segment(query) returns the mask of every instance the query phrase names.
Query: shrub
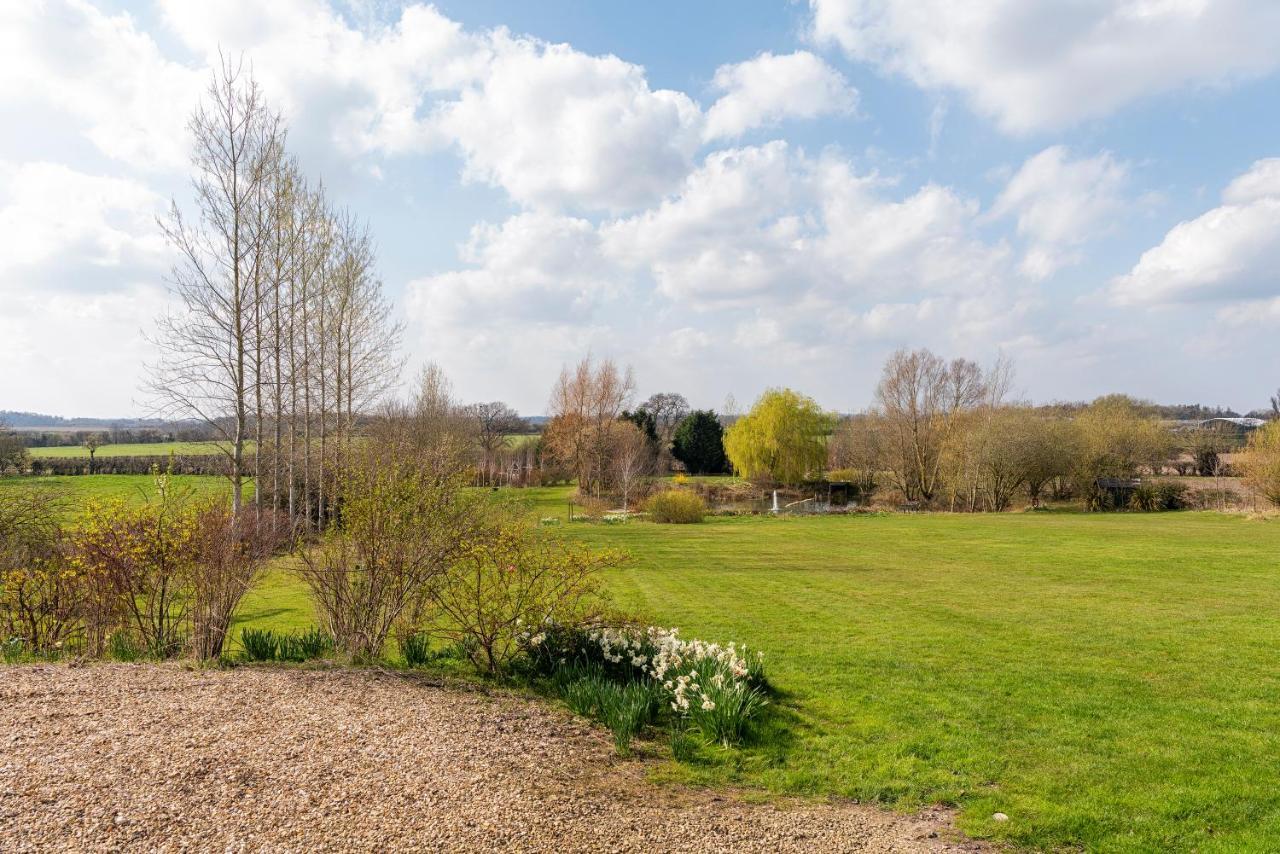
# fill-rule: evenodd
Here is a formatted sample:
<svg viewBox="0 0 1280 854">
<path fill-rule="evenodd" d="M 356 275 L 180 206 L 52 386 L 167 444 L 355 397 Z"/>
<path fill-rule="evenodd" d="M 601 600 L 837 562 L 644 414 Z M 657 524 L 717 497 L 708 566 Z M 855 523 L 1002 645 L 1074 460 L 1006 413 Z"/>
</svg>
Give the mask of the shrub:
<svg viewBox="0 0 1280 854">
<path fill-rule="evenodd" d="M 1188 489 L 1184 484 L 1174 481 L 1151 484 L 1146 482 L 1136 487 L 1130 499 L 1131 509 L 1149 512 L 1178 510 L 1187 507 L 1186 495 Z"/>
<path fill-rule="evenodd" d="M 286 515 L 269 510 L 245 511 L 237 516 L 221 505 L 209 504 L 198 510 L 195 522 L 197 553 L 190 576 L 191 589 L 190 616 L 193 654 L 200 660 L 215 659 L 221 655 L 234 611 L 244 596 L 256 582 L 268 559 L 292 540 L 292 527 Z"/>
<path fill-rule="evenodd" d="M 1243 455 L 1242 468 L 1247 483 L 1274 505 L 1280 507 L 1280 420 L 1274 420 L 1250 434 L 1247 447 Z"/>
<path fill-rule="evenodd" d="M 584 545 L 537 532 L 523 516 L 494 510 L 485 528 L 470 538 L 438 584 L 430 589 L 432 633 L 460 643 L 470 642 L 472 663 L 490 674 L 501 674 L 520 651 L 532 628 L 549 623 L 575 624 L 595 617 L 601 607 L 598 571 L 620 565 L 623 555 L 614 551 L 593 552 Z"/>
<path fill-rule="evenodd" d="M 105 503 L 93 501 L 87 505 L 83 524 L 73 534 L 73 568 L 101 581 L 112 602 L 105 610 L 118 611 L 151 656 L 168 657 L 177 654 L 182 647 L 184 622 L 187 616 L 191 575 L 199 552 L 197 516 L 188 503 L 186 494 L 173 491 L 166 475 L 156 477 L 156 498 L 140 506 L 131 506 L 120 500 Z"/>
<path fill-rule="evenodd" d="M 706 514 L 706 505 L 700 496 L 692 492 L 684 490 L 669 490 L 652 495 L 645 504 L 646 508 L 654 522 L 679 524 L 701 522 Z"/>
<path fill-rule="evenodd" d="M 85 577 L 70 567 L 67 559 L 66 538 L 59 520 L 62 507 L 57 497 L 44 490 L 20 489 L 7 493 L 0 505 L 0 637 L 16 639 L 23 653 L 50 653 L 79 638 L 83 631 Z"/>
<path fill-rule="evenodd" d="M 353 659 L 372 659 L 381 654 L 392 626 L 403 621 L 416 626 L 433 585 L 451 561 L 475 539 L 473 530 L 486 504 L 481 496 L 465 492 L 466 476 L 441 456 L 406 452 L 398 446 L 371 443 L 339 474 L 336 492 L 342 515 L 317 546 L 302 551 L 299 571 L 338 649 Z"/>
<path fill-rule="evenodd" d="M 241 643 L 247 659 L 251 661 L 270 661 L 276 658 L 279 648 L 279 640 L 273 630 L 246 628 L 241 631 Z"/>
</svg>

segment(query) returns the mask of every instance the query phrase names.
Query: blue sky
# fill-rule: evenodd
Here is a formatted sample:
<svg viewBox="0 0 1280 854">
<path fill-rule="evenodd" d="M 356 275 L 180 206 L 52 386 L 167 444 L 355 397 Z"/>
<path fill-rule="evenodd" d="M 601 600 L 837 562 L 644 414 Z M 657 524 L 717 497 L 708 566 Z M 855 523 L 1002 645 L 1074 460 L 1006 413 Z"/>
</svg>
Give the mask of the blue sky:
<svg viewBox="0 0 1280 854">
<path fill-rule="evenodd" d="M 505 399 L 527 413 L 541 412 L 558 367 L 588 352 L 633 365 L 640 393 L 682 391 L 697 405 L 719 407 L 729 393 L 745 405 L 768 385 L 790 385 L 841 411 L 868 406 L 884 356 L 904 345 L 989 362 L 1002 352 L 1016 362 L 1018 389 L 1031 400 L 1082 399 L 1112 391 L 1253 409 L 1280 384 L 1280 7 L 1268 0 L 972 0 L 822 0 L 770 3 L 443 2 L 432 5 L 308 0 L 138 3 L 47 0 L 0 8 L 0 409 L 118 416 L 146 411 L 138 380 L 150 351 L 141 333 L 167 304 L 162 277 L 171 260 L 153 222 L 170 198 L 188 203 L 185 123 L 218 49 L 245 52 L 268 96 L 289 117 L 292 147 L 337 200 L 370 219 L 386 289 L 405 322 L 409 372 L 428 359 L 443 365 L 463 399 Z"/>
</svg>

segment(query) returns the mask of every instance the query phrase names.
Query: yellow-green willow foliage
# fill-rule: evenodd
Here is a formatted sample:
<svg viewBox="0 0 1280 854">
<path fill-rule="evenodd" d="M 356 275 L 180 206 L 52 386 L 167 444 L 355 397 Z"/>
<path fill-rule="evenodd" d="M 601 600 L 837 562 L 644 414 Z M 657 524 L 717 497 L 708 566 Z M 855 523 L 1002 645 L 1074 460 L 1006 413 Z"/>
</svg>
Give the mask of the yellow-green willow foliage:
<svg viewBox="0 0 1280 854">
<path fill-rule="evenodd" d="M 827 458 L 826 440 L 833 427 L 833 419 L 811 398 L 786 388 L 767 390 L 756 402 L 749 413 L 738 420 L 725 434 L 725 449 L 735 471 L 749 480 L 783 483 L 795 483 L 821 471 Z"/>
</svg>

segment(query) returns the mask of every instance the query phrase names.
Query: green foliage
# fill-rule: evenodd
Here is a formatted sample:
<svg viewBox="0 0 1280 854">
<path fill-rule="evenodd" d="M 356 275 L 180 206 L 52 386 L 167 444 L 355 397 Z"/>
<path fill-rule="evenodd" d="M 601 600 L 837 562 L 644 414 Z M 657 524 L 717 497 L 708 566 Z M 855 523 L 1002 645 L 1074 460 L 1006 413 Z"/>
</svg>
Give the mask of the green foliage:
<svg viewBox="0 0 1280 854">
<path fill-rule="evenodd" d="M 691 474 L 718 474 L 727 471 L 729 467 L 724 448 L 724 429 L 717 415 L 712 410 L 695 410 L 685 417 L 675 429 L 672 442 L 672 456 L 684 464 Z"/>
<path fill-rule="evenodd" d="M 600 695 L 600 708 L 602 721 L 611 731 L 617 752 L 621 755 L 629 755 L 632 739 L 639 734 L 643 727 L 654 720 L 659 704 L 659 694 L 656 685 L 648 680 L 619 684 L 615 682 L 605 683 L 610 687 Z"/>
<path fill-rule="evenodd" d="M 300 633 L 285 633 L 278 636 L 277 657 L 280 661 L 301 662 L 323 657 L 334 649 L 334 639 L 318 627 L 313 627 Z"/>
<path fill-rule="evenodd" d="M 258 662 L 276 660 L 279 648 L 279 641 L 274 630 L 247 628 L 242 630 L 240 639 L 242 647 L 248 660 Z"/>
<path fill-rule="evenodd" d="M 1180 510 L 1187 506 L 1186 498 L 1187 486 L 1175 480 L 1155 483 L 1142 483 L 1134 491 L 1130 501 L 1131 509 L 1148 512 Z"/>
<path fill-rule="evenodd" d="M 827 459 L 826 438 L 833 430 L 833 420 L 813 399 L 788 389 L 770 389 L 761 396 L 749 413 L 735 422 L 725 435 L 724 443 L 727 454 L 736 472 L 743 477 L 756 482 L 797 483 L 824 468 Z"/>
<path fill-rule="evenodd" d="M 406 664 L 410 667 L 423 667 L 443 657 L 443 653 L 432 649 L 429 635 L 423 632 L 410 632 L 399 639 L 400 649 Z"/>
<path fill-rule="evenodd" d="M 689 763 L 696 760 L 699 746 L 699 741 L 693 734 L 684 719 L 677 719 L 669 729 L 669 740 L 672 757 L 679 762 Z"/>
<path fill-rule="evenodd" d="M 144 657 L 144 651 L 135 639 L 131 632 L 125 629 L 117 629 L 108 636 L 106 644 L 106 654 L 109 659 L 119 662 L 131 663 L 138 661 Z"/>
<path fill-rule="evenodd" d="M 279 632 L 268 629 L 245 628 L 241 631 L 240 640 L 247 660 L 256 662 L 271 661 L 302 662 L 322 657 L 334 649 L 334 642 L 332 637 L 316 626 L 300 632 Z"/>
<path fill-rule="evenodd" d="M 699 494 L 685 489 L 672 489 L 653 494 L 646 500 L 645 507 L 653 521 L 661 523 L 685 524 L 702 522 L 707 512 L 705 502 Z"/>
</svg>

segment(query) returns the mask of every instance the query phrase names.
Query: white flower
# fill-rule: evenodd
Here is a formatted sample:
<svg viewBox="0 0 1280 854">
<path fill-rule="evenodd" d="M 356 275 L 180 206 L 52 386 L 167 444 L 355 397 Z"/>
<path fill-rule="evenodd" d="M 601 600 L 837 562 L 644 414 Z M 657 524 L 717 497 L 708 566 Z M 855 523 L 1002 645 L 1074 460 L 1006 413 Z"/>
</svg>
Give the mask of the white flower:
<svg viewBox="0 0 1280 854">
<path fill-rule="evenodd" d="M 716 705 L 713 701 L 705 697 L 701 705 L 701 709 L 708 711 L 715 709 Z"/>
</svg>

